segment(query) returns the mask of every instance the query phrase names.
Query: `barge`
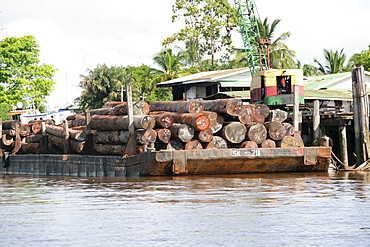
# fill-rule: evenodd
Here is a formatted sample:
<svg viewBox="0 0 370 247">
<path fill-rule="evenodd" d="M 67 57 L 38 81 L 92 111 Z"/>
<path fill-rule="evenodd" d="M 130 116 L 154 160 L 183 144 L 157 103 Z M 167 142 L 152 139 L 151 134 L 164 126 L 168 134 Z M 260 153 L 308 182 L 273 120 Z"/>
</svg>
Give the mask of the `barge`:
<svg viewBox="0 0 370 247">
<path fill-rule="evenodd" d="M 255 149 L 245 148 L 212 149 L 206 150 L 172 150 L 145 152 L 127 157 L 103 155 L 46 154 L 27 154 L 7 155 L 7 153 L 3 153 L 2 158 L 2 165 L 0 168 L 0 174 L 34 175 L 47 176 L 97 177 L 129 177 L 152 176 L 181 175 L 206 175 L 229 174 L 259 173 L 290 172 L 324 171 L 328 169 L 331 161 L 331 147 L 322 146 L 318 147 L 267 148 L 259 148 Z"/>
</svg>

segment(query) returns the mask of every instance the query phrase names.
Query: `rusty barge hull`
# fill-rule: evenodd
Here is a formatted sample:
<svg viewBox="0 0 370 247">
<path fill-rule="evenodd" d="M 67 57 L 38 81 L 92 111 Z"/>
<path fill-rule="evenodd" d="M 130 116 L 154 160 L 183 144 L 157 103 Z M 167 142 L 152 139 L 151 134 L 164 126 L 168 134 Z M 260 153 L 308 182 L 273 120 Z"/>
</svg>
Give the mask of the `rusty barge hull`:
<svg viewBox="0 0 370 247">
<path fill-rule="evenodd" d="M 36 175 L 45 176 L 99 177 L 129 177 L 152 176 L 175 175 L 206 175 L 229 174 L 258 173 L 291 172 L 318 171 L 324 171 L 328 169 L 330 163 L 331 151 L 331 147 L 305 147 L 303 148 L 279 148 L 235 149 L 193 150 L 172 150 L 147 152 L 129 157 L 109 156 L 74 155 L 40 154 L 18 155 L 10 155 L 8 158 L 3 155 L 2 166 L 0 166 L 0 174 Z"/>
</svg>

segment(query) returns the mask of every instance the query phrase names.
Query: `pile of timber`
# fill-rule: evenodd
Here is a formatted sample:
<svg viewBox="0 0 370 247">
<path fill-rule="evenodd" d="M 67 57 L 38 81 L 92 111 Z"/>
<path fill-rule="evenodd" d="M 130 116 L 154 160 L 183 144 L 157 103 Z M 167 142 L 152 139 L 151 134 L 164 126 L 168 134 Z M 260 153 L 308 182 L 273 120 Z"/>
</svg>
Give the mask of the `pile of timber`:
<svg viewBox="0 0 370 247">
<path fill-rule="evenodd" d="M 133 117 L 134 133 L 130 135 L 129 127 L 128 106 L 126 102 L 108 102 L 101 108 L 88 111 L 84 114 L 80 113 L 69 116 L 62 126 L 44 120 L 32 121 L 25 125 L 17 121 L 6 121 L 2 123 L 2 137 L 0 141 L 0 148 L 13 153 L 40 153 L 40 147 L 43 153 L 64 153 L 114 155 L 124 155 L 130 153 L 126 150 L 132 150 L 136 153 L 158 150 L 183 150 L 206 149 L 242 148 L 302 147 L 303 143 L 299 133 L 294 131 L 293 126 L 287 122 L 288 113 L 278 109 L 271 109 L 265 104 L 245 104 L 239 99 L 217 99 L 219 100 L 196 101 L 158 101 L 150 104 L 144 101 L 133 102 Z M 42 132 L 41 126 L 45 126 Z"/>
</svg>

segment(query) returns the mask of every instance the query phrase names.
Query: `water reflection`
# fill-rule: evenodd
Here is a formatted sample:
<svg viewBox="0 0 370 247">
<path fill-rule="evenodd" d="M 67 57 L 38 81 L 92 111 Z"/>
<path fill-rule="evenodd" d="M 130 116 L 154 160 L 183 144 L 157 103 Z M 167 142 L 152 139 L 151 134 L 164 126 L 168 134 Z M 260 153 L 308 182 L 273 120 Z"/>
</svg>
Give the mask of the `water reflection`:
<svg viewBox="0 0 370 247">
<path fill-rule="evenodd" d="M 0 179 L 0 216 L 2 224 L 2 230 L 0 234 L 0 246 L 38 246 L 42 243 L 46 246 L 115 246 L 120 245 L 143 246 L 205 246 L 223 245 L 232 246 L 299 245 L 303 246 L 316 245 L 324 246 L 338 244 L 349 246 L 366 246 L 370 239 L 370 223 L 367 219 L 370 215 L 369 197 L 370 193 L 369 172 L 324 172 L 322 173 L 293 173 L 174 177 L 120 178 L 85 178 L 16 176 L 2 175 Z"/>
</svg>

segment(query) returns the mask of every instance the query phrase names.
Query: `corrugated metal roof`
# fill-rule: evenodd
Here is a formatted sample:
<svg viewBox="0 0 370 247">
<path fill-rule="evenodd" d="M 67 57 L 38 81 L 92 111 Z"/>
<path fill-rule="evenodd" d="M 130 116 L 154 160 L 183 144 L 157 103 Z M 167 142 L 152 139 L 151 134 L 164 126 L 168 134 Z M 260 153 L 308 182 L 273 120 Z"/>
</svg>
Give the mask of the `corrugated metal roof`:
<svg viewBox="0 0 370 247">
<path fill-rule="evenodd" d="M 317 76 L 310 78 L 308 76 L 308 80 L 305 82 L 304 83 L 305 89 L 311 90 L 312 89 L 318 89 L 323 87 L 329 83 L 331 83 L 342 80 L 351 76 L 350 72 L 345 72 L 347 73 L 330 74 L 330 75 Z"/>
<path fill-rule="evenodd" d="M 162 87 L 167 86 L 171 86 L 183 84 L 199 83 L 204 82 L 211 82 L 209 81 L 216 82 L 217 80 L 221 80 L 224 78 L 229 77 L 236 74 L 247 72 L 249 72 L 249 68 L 240 68 L 238 69 L 231 69 L 218 71 L 214 71 L 202 72 L 186 76 L 171 80 L 163 82 L 157 84 L 157 86 Z"/>
<path fill-rule="evenodd" d="M 348 90 L 309 90 L 305 89 L 304 94 L 306 99 L 312 98 L 313 99 L 325 99 L 332 100 L 336 99 L 341 100 L 345 99 L 348 100 L 352 100 L 352 92 Z"/>
</svg>

